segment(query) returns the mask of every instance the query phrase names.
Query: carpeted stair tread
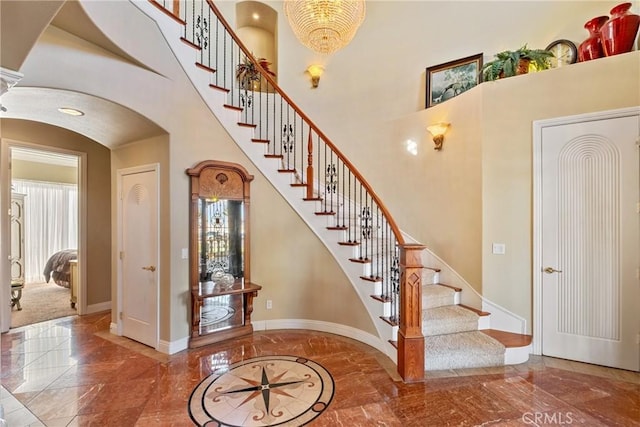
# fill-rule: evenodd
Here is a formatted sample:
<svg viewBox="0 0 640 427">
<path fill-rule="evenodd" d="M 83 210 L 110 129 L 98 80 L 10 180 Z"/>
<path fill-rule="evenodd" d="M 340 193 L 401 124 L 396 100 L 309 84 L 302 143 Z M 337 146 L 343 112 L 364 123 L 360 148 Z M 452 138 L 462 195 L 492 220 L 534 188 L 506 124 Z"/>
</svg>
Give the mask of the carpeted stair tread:
<svg viewBox="0 0 640 427">
<path fill-rule="evenodd" d="M 425 309 L 433 308 L 455 304 L 455 292 L 452 288 L 435 284 L 422 285 L 422 308 Z"/>
<path fill-rule="evenodd" d="M 422 316 L 422 332 L 424 336 L 430 336 L 455 333 L 459 332 L 474 331 L 478 329 L 478 315 L 472 311 L 456 305 L 450 305 L 435 308 L 423 309 Z"/>
<path fill-rule="evenodd" d="M 505 346 L 493 338 L 479 331 L 472 331 L 458 333 L 425 337 L 425 370 L 440 370 L 484 367 L 499 366 L 504 365 Z"/>
</svg>

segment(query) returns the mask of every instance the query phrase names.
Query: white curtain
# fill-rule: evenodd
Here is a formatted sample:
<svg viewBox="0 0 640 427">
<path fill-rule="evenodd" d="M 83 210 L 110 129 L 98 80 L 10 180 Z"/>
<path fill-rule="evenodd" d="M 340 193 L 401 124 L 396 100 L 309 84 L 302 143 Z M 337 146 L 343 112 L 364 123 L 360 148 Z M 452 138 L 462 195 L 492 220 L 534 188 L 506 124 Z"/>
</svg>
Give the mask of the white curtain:
<svg viewBox="0 0 640 427">
<path fill-rule="evenodd" d="M 56 252 L 66 249 L 77 249 L 78 231 L 78 202 L 77 185 L 14 179 L 12 183 L 13 191 L 25 194 L 25 282 L 44 282 L 43 270 L 49 257 Z"/>
</svg>

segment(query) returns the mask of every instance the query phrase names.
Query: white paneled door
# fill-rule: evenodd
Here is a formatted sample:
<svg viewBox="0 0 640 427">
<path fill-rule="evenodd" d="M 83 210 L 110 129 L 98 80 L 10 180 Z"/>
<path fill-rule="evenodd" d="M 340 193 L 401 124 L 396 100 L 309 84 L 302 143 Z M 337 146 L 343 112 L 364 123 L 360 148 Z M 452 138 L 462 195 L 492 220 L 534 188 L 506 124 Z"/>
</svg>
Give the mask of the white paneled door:
<svg viewBox="0 0 640 427">
<path fill-rule="evenodd" d="M 156 348 L 158 344 L 158 207 L 157 170 L 147 170 L 139 172 L 122 174 L 120 183 L 121 193 L 121 250 L 120 254 L 121 266 L 121 304 L 120 319 L 123 335 L 139 342 Z"/>
<path fill-rule="evenodd" d="M 540 264 L 542 303 L 542 353 L 546 355 L 636 371 L 640 370 L 640 346 L 638 341 L 640 330 L 640 284 L 638 274 L 640 259 L 640 217 L 638 213 L 640 186 L 638 138 L 640 128 L 639 115 L 632 115 L 542 127 L 541 134 L 541 249 Z"/>
</svg>

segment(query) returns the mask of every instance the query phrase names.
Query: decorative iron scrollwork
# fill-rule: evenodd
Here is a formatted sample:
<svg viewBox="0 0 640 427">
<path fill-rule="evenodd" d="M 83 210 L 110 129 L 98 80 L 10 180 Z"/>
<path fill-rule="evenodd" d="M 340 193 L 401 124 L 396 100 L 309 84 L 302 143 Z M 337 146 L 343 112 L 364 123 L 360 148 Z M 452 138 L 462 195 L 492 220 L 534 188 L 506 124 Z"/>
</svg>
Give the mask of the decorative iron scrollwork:
<svg viewBox="0 0 640 427">
<path fill-rule="evenodd" d="M 293 153 L 295 146 L 295 141 L 293 127 L 290 123 L 289 125 L 285 124 L 283 125 L 282 140 L 282 149 L 283 153 Z"/>
<path fill-rule="evenodd" d="M 362 208 L 360 217 L 362 238 L 365 240 L 371 239 L 372 233 L 372 219 L 370 207 L 366 206 Z"/>
<path fill-rule="evenodd" d="M 240 94 L 240 102 L 242 107 L 251 108 L 253 100 L 253 94 L 251 93 L 246 89 L 244 89 Z"/>
<path fill-rule="evenodd" d="M 326 169 L 325 179 L 326 189 L 326 193 L 336 193 L 338 186 L 338 178 L 337 169 L 334 163 L 328 165 Z"/>
<path fill-rule="evenodd" d="M 197 16 L 195 26 L 196 30 L 195 34 L 196 42 L 202 49 L 206 49 L 208 46 L 208 32 L 209 32 L 207 20 L 200 15 Z"/>
<path fill-rule="evenodd" d="M 392 310 L 391 320 L 399 323 L 399 308 L 398 306 L 399 300 L 397 297 L 400 291 L 400 268 L 398 251 L 396 246 L 396 254 L 392 257 L 392 261 L 390 269 L 390 279 L 391 295 L 395 296 L 395 298 L 392 302 L 393 305 Z"/>
</svg>

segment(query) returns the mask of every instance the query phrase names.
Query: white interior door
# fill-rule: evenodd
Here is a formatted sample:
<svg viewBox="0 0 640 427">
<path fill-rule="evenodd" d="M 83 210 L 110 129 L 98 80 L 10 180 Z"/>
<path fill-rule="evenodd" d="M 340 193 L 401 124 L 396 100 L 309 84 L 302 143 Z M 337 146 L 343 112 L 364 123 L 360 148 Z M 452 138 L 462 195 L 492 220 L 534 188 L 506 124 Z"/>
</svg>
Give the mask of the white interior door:
<svg viewBox="0 0 640 427">
<path fill-rule="evenodd" d="M 121 254 L 121 286 L 122 300 L 120 316 L 122 335 L 156 348 L 158 344 L 158 233 L 158 198 L 157 169 L 121 174 Z"/>
<path fill-rule="evenodd" d="M 638 339 L 640 328 L 640 290 L 638 272 L 640 261 L 640 233 L 638 207 L 640 188 L 638 138 L 640 127 L 638 114 L 621 117 L 544 127 L 542 131 L 541 160 L 541 202 L 542 240 L 541 244 L 542 340 L 542 353 L 546 355 L 636 371 L 640 370 L 640 346 Z"/>
</svg>

